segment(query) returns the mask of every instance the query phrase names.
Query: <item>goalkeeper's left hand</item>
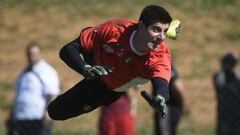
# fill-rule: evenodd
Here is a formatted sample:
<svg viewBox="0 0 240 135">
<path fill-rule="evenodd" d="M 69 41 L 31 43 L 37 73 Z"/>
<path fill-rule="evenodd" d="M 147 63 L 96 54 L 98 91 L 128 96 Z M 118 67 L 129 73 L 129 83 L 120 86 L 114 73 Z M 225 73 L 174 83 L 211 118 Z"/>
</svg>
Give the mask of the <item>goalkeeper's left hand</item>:
<svg viewBox="0 0 240 135">
<path fill-rule="evenodd" d="M 152 102 L 151 105 L 155 110 L 161 112 L 162 114 L 163 119 L 165 116 L 166 118 L 167 109 L 166 102 L 164 97 L 160 95 L 156 95 L 158 96 L 153 96 Z"/>
<path fill-rule="evenodd" d="M 142 91 L 141 94 L 144 98 L 149 104 L 149 105 L 155 109 L 157 111 L 161 113 L 162 113 L 162 117 L 165 118 L 167 113 L 167 109 L 166 102 L 164 97 L 160 95 L 154 96 L 152 96 L 145 91 Z"/>
<path fill-rule="evenodd" d="M 173 19 L 170 24 L 168 29 L 166 33 L 166 36 L 173 39 L 176 39 L 180 31 L 181 24 L 180 20 L 174 19 Z"/>
</svg>

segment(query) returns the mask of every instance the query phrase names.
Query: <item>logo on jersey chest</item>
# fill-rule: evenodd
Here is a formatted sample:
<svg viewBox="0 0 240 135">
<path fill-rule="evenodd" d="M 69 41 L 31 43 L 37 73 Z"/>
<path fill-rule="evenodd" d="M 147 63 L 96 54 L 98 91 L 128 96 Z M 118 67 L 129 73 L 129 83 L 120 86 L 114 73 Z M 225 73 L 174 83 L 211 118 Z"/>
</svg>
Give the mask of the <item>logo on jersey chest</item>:
<svg viewBox="0 0 240 135">
<path fill-rule="evenodd" d="M 111 46 L 104 44 L 103 43 L 102 47 L 105 52 L 111 54 L 115 53 L 114 52 L 113 48 Z"/>
<path fill-rule="evenodd" d="M 116 43 L 112 45 L 108 45 L 106 44 L 102 45 L 102 47 L 106 53 L 110 54 L 114 54 L 116 55 L 121 59 L 122 59 L 125 64 L 131 64 L 133 60 L 133 59 L 132 55 L 127 52 L 126 53 L 126 49 L 125 51 L 123 47 L 120 43 Z"/>
</svg>

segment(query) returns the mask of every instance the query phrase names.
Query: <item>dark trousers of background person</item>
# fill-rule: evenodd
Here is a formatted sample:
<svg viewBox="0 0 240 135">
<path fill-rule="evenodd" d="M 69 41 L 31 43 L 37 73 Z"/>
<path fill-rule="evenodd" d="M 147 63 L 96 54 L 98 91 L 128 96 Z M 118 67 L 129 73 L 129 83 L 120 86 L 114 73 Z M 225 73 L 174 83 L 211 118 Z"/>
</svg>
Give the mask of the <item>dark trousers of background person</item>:
<svg viewBox="0 0 240 135">
<path fill-rule="evenodd" d="M 155 135 L 176 135 L 177 129 L 181 115 L 182 115 L 182 109 L 181 107 L 169 106 L 168 107 L 168 111 L 167 116 L 166 118 L 162 118 L 160 113 L 155 112 L 154 115 L 154 131 Z"/>
<path fill-rule="evenodd" d="M 240 93 L 240 86 L 234 85 L 229 83 L 226 87 L 217 93 L 218 95 L 217 117 L 217 128 L 216 126 L 217 135 L 240 135 Z"/>
<path fill-rule="evenodd" d="M 41 134 L 42 135 L 51 135 L 52 133 L 53 122 L 51 121 L 49 121 L 43 124 L 43 128 Z"/>
<path fill-rule="evenodd" d="M 8 120 L 6 124 L 7 131 L 6 135 L 49 135 L 51 134 L 52 122 L 46 123 L 48 124 L 43 124 L 41 120 L 17 120 L 11 121 L 13 120 Z"/>
</svg>

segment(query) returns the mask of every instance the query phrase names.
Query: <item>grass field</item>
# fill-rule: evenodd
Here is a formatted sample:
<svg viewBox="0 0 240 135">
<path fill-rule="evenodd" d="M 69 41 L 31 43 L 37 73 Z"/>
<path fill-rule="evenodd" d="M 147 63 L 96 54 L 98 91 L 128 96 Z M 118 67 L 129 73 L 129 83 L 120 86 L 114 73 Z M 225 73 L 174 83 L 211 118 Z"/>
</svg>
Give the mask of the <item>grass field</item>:
<svg viewBox="0 0 240 135">
<path fill-rule="evenodd" d="M 0 69 L 1 73 L 0 78 L 0 135 L 5 133 L 4 122 L 8 115 L 14 95 L 14 83 L 18 74 L 25 64 L 24 53 L 24 47 L 32 40 L 39 42 L 43 46 L 45 58 L 59 71 L 62 84 L 62 91 L 67 89 L 81 79 L 81 76 L 75 73 L 59 60 L 58 55 L 59 49 L 70 40 L 77 36 L 82 28 L 103 22 L 107 19 L 123 17 L 129 18 L 137 20 L 139 13 L 144 6 L 148 4 L 160 4 L 169 10 L 174 18 L 179 18 L 182 22 L 182 33 L 177 41 L 168 40 L 174 60 L 177 65 L 179 72 L 187 90 L 187 102 L 191 108 L 191 113 L 183 118 L 180 124 L 179 131 L 179 135 L 213 135 L 215 123 L 215 108 L 216 104 L 214 90 L 212 84 L 212 74 L 219 68 L 218 61 L 223 54 L 229 51 L 236 51 L 240 56 L 240 27 L 238 27 L 240 20 L 240 12 L 238 8 L 240 6 L 240 2 L 236 0 L 170 0 L 166 1 L 154 0 L 103 0 L 100 2 L 96 0 L 71 0 L 67 1 L 63 0 L 0 0 Z M 96 135 L 97 131 L 96 127 L 97 123 L 98 110 L 84 116 L 61 122 L 55 122 L 54 135 Z M 152 127 L 152 110 L 139 96 L 137 127 L 139 135 L 149 135 L 153 134 Z"/>
</svg>

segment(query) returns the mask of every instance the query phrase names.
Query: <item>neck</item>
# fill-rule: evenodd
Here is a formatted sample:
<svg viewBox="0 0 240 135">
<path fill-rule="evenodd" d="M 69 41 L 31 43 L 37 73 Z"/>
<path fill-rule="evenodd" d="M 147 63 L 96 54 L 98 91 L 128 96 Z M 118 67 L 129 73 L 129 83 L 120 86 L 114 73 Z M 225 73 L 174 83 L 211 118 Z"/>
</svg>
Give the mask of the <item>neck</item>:
<svg viewBox="0 0 240 135">
<path fill-rule="evenodd" d="M 144 55 L 148 52 L 144 49 L 143 41 L 141 37 L 142 36 L 140 36 L 138 31 L 136 31 L 135 35 L 133 37 L 132 42 L 132 46 L 139 54 L 140 55 Z"/>
</svg>

